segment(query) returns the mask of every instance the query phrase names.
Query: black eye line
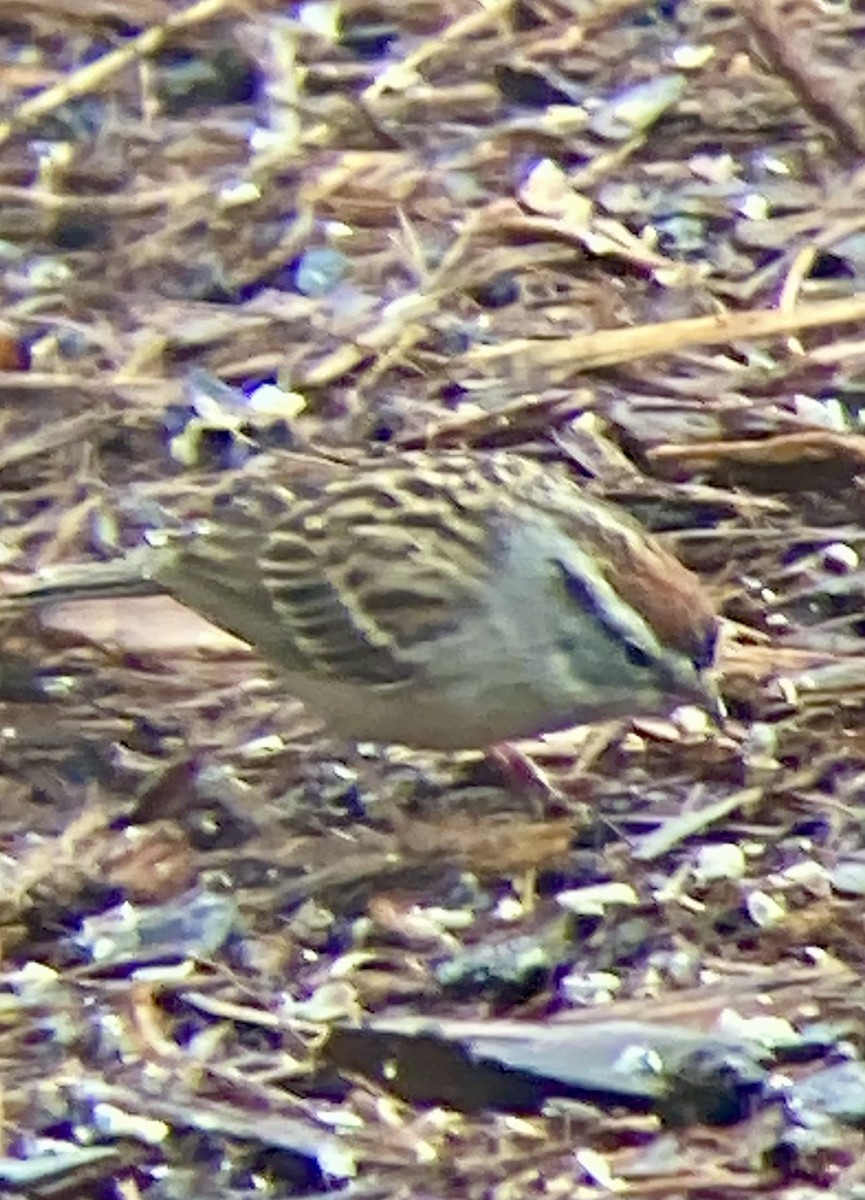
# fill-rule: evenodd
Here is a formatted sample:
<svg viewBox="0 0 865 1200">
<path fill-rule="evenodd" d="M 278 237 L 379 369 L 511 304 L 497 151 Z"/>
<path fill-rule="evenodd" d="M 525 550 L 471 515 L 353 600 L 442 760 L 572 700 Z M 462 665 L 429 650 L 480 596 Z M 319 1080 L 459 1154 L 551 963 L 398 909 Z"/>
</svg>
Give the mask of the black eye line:
<svg viewBox="0 0 865 1200">
<path fill-rule="evenodd" d="M 632 665 L 647 669 L 654 668 L 658 665 L 647 651 L 625 635 L 600 606 L 598 599 L 584 580 L 573 573 L 566 563 L 560 560 L 556 560 L 557 565 L 561 570 L 566 591 L 587 609 L 595 618 L 613 641 L 622 647 L 628 660 Z"/>
<path fill-rule="evenodd" d="M 718 622 L 713 620 L 708 632 L 699 643 L 692 657 L 695 666 L 701 671 L 709 668 L 714 664 L 717 652 L 720 630 Z"/>
</svg>

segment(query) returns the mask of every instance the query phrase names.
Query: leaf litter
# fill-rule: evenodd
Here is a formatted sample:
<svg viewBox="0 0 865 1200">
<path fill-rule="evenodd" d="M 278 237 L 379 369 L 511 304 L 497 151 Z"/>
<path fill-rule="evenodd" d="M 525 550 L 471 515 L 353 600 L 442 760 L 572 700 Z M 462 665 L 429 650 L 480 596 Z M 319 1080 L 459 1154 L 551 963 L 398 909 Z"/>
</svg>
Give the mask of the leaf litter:
<svg viewBox="0 0 865 1200">
<path fill-rule="evenodd" d="M 735 0 L 447 3 L 231 2 L 0 1 L 0 193 L 2 578 L 134 546 L 166 513 L 183 520 L 227 474 L 280 470 L 303 480 L 388 446 L 502 446 L 569 463 L 586 488 L 626 504 L 705 576 L 726 617 L 720 674 L 731 719 L 718 731 L 690 715 L 554 734 L 503 756 L 436 756 L 333 742 L 250 652 L 167 600 L 68 603 L 4 628 L 0 789 L 4 1186 L 28 1195 L 99 1194 L 441 1196 L 787 1193 L 804 1188 L 854 1194 L 862 1152 L 863 798 L 865 794 L 862 457 L 863 135 L 855 86 L 865 64 L 857 6 Z"/>
</svg>

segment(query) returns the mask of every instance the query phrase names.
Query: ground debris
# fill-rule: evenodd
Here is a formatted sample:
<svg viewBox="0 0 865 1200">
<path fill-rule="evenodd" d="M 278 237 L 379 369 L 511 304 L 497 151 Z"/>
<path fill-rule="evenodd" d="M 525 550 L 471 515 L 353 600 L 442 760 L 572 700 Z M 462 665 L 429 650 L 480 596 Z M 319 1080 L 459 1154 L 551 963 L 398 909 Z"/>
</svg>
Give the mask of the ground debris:
<svg viewBox="0 0 865 1200">
<path fill-rule="evenodd" d="M 862 1134 L 865 727 L 865 601 L 862 394 L 865 252 L 862 16 L 855 7 L 788 0 L 429 3 L 229 0 L 0 0 L 0 514 L 0 588 L 34 570 L 120 554 L 168 523 L 193 519 L 230 476 L 241 493 L 278 460 L 287 485 L 304 484 L 387 447 L 506 447 L 568 464 L 588 488 L 630 508 L 705 577 L 725 616 L 720 670 L 729 719 L 719 730 L 689 714 L 557 733 L 503 754 L 432 755 L 334 743 L 246 648 L 163 597 L 62 605 L 5 624 L 0 681 L 0 1019 L 4 1130 L 0 1178 L 10 1194 L 207 1196 L 518 1197 L 609 1194 L 856 1194 Z"/>
</svg>

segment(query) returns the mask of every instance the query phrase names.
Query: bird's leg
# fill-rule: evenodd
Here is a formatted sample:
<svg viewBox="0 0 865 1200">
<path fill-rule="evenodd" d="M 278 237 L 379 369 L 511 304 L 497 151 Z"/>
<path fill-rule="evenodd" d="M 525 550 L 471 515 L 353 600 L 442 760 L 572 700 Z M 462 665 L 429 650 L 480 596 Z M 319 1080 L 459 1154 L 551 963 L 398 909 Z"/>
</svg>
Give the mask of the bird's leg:
<svg viewBox="0 0 865 1200">
<path fill-rule="evenodd" d="M 622 734 L 625 724 L 621 719 L 602 721 L 579 732 L 585 736 L 571 744 L 551 742 L 545 739 L 531 743 L 500 743 L 488 748 L 487 759 L 517 791 L 531 793 L 547 801 L 558 801 L 581 794 L 586 777 L 601 757 Z M 552 754 L 560 766 L 555 773 L 558 783 L 554 782 L 541 763 Z M 535 747 L 541 752 L 533 756 L 530 752 Z"/>
<path fill-rule="evenodd" d="M 543 801 L 560 800 L 561 794 L 543 768 L 514 743 L 502 742 L 489 747 L 486 753 L 487 759 L 502 775 L 509 786 L 519 793 L 526 793 L 536 796 Z"/>
</svg>

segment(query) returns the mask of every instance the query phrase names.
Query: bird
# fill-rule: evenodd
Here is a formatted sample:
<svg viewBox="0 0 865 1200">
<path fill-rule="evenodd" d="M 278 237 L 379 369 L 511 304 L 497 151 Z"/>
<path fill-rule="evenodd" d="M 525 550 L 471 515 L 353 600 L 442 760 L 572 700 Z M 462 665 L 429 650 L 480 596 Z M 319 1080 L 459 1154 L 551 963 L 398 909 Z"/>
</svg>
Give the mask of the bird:
<svg viewBox="0 0 865 1200">
<path fill-rule="evenodd" d="M 49 568 L 29 578 L 2 602 L 7 609 L 107 594 L 166 593 L 243 641 L 279 670 L 287 690 L 321 716 L 335 734 L 355 742 L 384 742 L 437 751 L 483 748 L 599 720 L 666 713 L 685 702 L 720 712 L 714 672 L 720 619 L 702 581 L 624 510 L 587 492 L 564 463 L 500 449 L 396 451 L 348 465 L 304 488 L 281 480 L 278 467 L 209 494 L 202 515 L 181 528 L 160 530 L 121 559 Z"/>
</svg>

